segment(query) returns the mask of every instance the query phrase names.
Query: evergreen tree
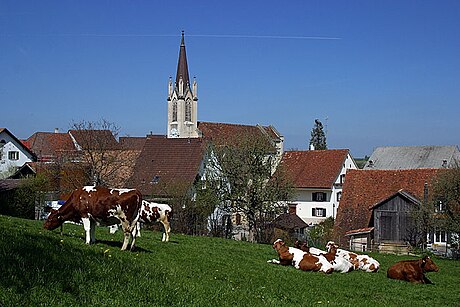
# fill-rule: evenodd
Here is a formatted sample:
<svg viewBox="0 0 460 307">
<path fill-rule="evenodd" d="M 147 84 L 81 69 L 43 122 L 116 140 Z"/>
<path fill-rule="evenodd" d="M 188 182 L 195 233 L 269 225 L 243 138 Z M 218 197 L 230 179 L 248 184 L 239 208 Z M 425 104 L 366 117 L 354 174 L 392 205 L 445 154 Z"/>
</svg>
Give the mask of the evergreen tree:
<svg viewBox="0 0 460 307">
<path fill-rule="evenodd" d="M 320 120 L 316 119 L 315 120 L 315 124 L 311 132 L 311 136 L 310 140 L 309 147 L 313 146 L 315 150 L 323 150 L 327 149 L 326 136 L 323 129 L 323 126 Z"/>
</svg>

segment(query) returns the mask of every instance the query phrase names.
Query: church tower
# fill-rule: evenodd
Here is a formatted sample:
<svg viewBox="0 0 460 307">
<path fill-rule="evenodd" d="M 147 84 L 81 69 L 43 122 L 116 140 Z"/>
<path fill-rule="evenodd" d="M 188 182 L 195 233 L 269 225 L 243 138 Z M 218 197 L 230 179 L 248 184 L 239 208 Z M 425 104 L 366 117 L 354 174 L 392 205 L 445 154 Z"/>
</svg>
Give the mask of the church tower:
<svg viewBox="0 0 460 307">
<path fill-rule="evenodd" d="M 197 121 L 197 83 L 194 77 L 192 86 L 190 83 L 184 38 L 184 31 L 182 31 L 180 50 L 175 82 L 173 83 L 171 76 L 168 85 L 168 117 L 167 138 L 198 138 Z"/>
</svg>

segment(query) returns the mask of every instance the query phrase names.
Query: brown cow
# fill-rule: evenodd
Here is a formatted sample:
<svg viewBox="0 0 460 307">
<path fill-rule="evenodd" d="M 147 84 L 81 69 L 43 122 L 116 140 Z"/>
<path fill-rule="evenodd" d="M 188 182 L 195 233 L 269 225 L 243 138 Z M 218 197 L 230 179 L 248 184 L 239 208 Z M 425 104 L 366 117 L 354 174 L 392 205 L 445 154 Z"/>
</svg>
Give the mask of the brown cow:
<svg viewBox="0 0 460 307">
<path fill-rule="evenodd" d="M 429 256 L 426 256 L 421 259 L 417 260 L 412 260 L 400 261 L 392 265 L 387 271 L 387 277 L 393 279 L 397 279 L 407 281 L 414 283 L 432 284 L 432 282 L 425 276 L 424 272 L 438 272 L 439 269 Z"/>
<path fill-rule="evenodd" d="M 103 187 L 88 186 L 75 190 L 61 207 L 57 210 L 53 210 L 44 224 L 44 228 L 51 230 L 55 229 L 61 225 L 66 221 L 83 222 L 84 228 L 86 232 L 86 244 L 95 243 L 95 229 L 96 223 L 106 225 L 121 224 L 124 234 L 124 240 L 122 250 L 126 249 L 132 236 L 131 251 L 134 247 L 136 237 L 132 235 L 133 230 L 135 232 L 142 200 L 142 196 L 140 192 L 136 190 L 124 189 L 110 189 Z"/>
</svg>

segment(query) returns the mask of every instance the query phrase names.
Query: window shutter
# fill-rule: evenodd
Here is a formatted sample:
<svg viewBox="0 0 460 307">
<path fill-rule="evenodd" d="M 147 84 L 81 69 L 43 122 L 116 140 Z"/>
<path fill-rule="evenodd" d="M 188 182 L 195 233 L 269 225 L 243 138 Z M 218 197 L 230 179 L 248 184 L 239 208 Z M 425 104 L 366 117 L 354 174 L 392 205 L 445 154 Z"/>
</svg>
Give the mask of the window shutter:
<svg viewBox="0 0 460 307">
<path fill-rule="evenodd" d="M 316 208 L 312 208 L 312 216 L 316 216 Z"/>
</svg>

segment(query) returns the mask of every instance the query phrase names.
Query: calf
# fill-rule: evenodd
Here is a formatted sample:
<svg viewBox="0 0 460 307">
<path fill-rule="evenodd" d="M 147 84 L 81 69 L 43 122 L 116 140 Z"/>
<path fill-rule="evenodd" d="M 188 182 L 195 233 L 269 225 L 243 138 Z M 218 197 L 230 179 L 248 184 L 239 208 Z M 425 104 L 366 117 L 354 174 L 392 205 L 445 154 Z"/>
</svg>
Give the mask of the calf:
<svg viewBox="0 0 460 307">
<path fill-rule="evenodd" d="M 65 221 L 82 222 L 86 233 L 86 244 L 95 243 L 95 229 L 96 223 L 106 225 L 121 224 L 124 234 L 124 241 L 121 249 L 125 251 L 132 237 L 131 250 L 134 248 L 135 238 L 131 233 L 136 230 L 136 224 L 139 217 L 139 211 L 141 206 L 142 194 L 136 190 L 120 189 L 110 189 L 98 186 L 89 186 L 75 190 L 61 207 L 57 210 L 52 210 L 44 225 L 45 229 L 52 230 L 62 225 Z"/>
<path fill-rule="evenodd" d="M 273 247 L 277 252 L 279 256 L 279 260 L 274 259 L 267 262 L 276 264 L 287 265 L 291 265 L 298 269 L 305 271 L 320 271 L 328 274 L 333 272 L 333 268 L 331 263 L 329 263 L 325 257 L 320 255 L 316 256 L 305 252 L 297 248 L 289 247 L 280 239 L 279 239 L 274 242 Z"/>
<path fill-rule="evenodd" d="M 417 260 L 412 260 L 400 261 L 392 265 L 387 271 L 387 277 L 393 279 L 408 281 L 413 283 L 432 284 L 432 283 L 425 275 L 426 272 L 438 272 L 439 269 L 429 256 L 426 256 L 421 259 Z"/>
<path fill-rule="evenodd" d="M 332 246 L 336 246 L 336 256 L 343 258 L 353 265 L 355 270 L 362 270 L 366 272 L 376 272 L 379 270 L 380 266 L 379 262 L 373 258 L 367 255 L 361 255 L 342 249 L 338 248 L 338 247 L 333 241 L 329 241 L 326 246 L 327 250 Z"/>
</svg>

